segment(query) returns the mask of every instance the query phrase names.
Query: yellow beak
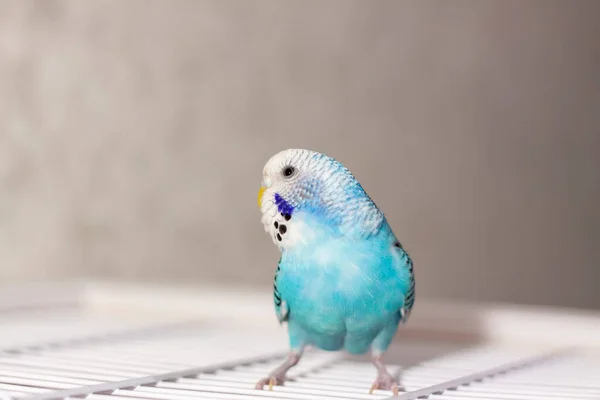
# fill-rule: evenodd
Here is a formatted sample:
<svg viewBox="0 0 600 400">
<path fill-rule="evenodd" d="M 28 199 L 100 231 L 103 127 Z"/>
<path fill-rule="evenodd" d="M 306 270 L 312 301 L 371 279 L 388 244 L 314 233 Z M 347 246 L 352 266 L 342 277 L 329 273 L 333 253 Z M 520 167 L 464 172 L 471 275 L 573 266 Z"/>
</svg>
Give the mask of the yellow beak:
<svg viewBox="0 0 600 400">
<path fill-rule="evenodd" d="M 258 193 L 258 205 L 260 210 L 262 207 L 262 200 L 264 192 L 267 189 L 263 186 L 261 186 Z"/>
</svg>

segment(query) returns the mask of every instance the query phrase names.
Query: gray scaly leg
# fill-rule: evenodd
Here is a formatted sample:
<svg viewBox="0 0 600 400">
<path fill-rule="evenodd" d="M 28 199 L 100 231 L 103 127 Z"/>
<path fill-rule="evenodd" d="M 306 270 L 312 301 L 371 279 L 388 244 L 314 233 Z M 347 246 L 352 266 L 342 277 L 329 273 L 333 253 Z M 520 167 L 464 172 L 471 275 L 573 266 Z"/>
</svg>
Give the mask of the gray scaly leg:
<svg viewBox="0 0 600 400">
<path fill-rule="evenodd" d="M 283 382 L 289 378 L 286 378 L 286 373 L 300 361 L 301 355 L 292 351 L 288 356 L 284 362 L 270 373 L 269 376 L 258 381 L 255 388 L 262 390 L 265 384 L 269 384 L 269 390 L 273 390 L 272 389 L 274 385 L 283 385 Z"/>
<path fill-rule="evenodd" d="M 390 374 L 382 361 L 382 354 L 377 354 L 372 356 L 372 362 L 376 369 L 377 369 L 378 375 L 369 392 L 372 395 L 373 391 L 378 389 L 383 390 L 391 390 L 394 396 L 398 396 L 400 386 L 396 378 L 395 378 Z"/>
</svg>

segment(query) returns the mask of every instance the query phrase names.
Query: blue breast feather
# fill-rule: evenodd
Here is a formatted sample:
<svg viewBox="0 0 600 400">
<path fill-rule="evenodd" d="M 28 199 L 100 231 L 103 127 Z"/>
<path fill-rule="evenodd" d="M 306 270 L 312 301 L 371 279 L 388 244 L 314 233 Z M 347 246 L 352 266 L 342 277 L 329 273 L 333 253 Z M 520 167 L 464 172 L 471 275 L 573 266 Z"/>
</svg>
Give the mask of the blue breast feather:
<svg viewBox="0 0 600 400">
<path fill-rule="evenodd" d="M 350 238 L 337 234 L 336 229 L 314 214 L 296 210 L 294 225 L 300 221 L 311 229 L 313 240 L 283 252 L 275 278 L 274 301 L 279 318 L 288 320 L 288 331 L 291 348 L 298 348 L 310 344 L 328 351 L 344 348 L 351 353 L 360 354 L 372 348 L 383 351 L 388 347 L 402 318 L 407 316 L 414 300 L 414 283 L 411 259 L 398 243 L 387 222 L 381 225 L 378 233 L 367 238 Z"/>
</svg>

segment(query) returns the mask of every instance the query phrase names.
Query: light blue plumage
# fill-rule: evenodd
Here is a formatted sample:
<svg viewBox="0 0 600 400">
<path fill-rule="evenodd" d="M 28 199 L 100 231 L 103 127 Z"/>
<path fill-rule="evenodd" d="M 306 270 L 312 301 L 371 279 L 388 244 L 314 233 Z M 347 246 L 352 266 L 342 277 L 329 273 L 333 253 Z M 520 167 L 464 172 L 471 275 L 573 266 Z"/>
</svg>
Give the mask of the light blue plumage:
<svg viewBox="0 0 600 400">
<path fill-rule="evenodd" d="M 285 363 L 256 385 L 260 389 L 266 384 L 282 384 L 287 371 L 298 362 L 305 346 L 314 346 L 328 351 L 345 350 L 354 355 L 372 351 L 374 365 L 378 371 L 378 377 L 371 390 L 377 388 L 398 391 L 399 384 L 387 371 L 381 360 L 397 330 L 399 323 L 407 320 L 414 303 L 415 285 L 412 261 L 397 239 L 384 216 L 351 173 L 341 163 L 323 154 L 307 150 L 291 149 L 276 154 L 265 165 L 259 200 L 263 224 L 282 254 L 275 274 L 273 295 L 276 314 L 281 322 L 287 322 L 291 353 Z"/>
</svg>

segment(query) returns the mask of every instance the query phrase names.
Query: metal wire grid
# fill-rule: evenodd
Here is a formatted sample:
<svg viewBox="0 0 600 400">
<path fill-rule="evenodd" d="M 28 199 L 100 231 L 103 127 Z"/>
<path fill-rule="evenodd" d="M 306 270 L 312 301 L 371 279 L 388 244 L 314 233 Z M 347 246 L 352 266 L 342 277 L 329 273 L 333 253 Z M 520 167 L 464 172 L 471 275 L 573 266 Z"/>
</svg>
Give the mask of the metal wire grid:
<svg viewBox="0 0 600 400">
<path fill-rule="evenodd" d="M 375 371 L 370 363 L 347 360 L 342 353 L 309 351 L 293 371 L 294 381 L 270 391 L 256 391 L 253 384 L 282 360 L 286 345 L 285 340 L 251 331 L 241 333 L 233 329 L 185 325 L 151 330 L 132 331 L 7 350 L 0 358 L 0 388 L 14 398 L 43 400 L 52 399 L 171 399 L 175 400 L 206 399 L 303 399 L 326 400 L 355 399 L 381 399 L 390 397 L 390 392 L 378 391 L 369 396 L 368 390 L 375 377 Z M 401 380 L 405 390 L 398 399 L 406 399 L 440 395 L 455 398 L 457 393 L 464 398 L 476 398 L 480 394 L 485 394 L 489 383 L 496 385 L 504 381 L 497 375 L 511 371 L 507 376 L 519 376 L 516 371 L 536 370 L 549 365 L 561 365 L 557 358 L 535 352 L 511 351 L 500 347 L 484 346 L 453 353 L 411 366 L 402 372 Z M 582 396 L 589 393 L 573 389 Z M 576 362 L 572 360 L 570 366 L 577 366 Z"/>
</svg>

